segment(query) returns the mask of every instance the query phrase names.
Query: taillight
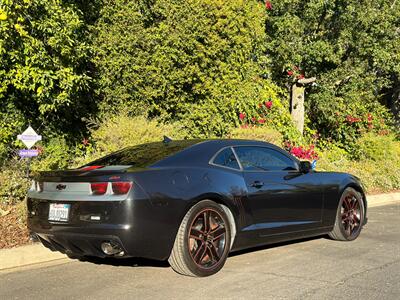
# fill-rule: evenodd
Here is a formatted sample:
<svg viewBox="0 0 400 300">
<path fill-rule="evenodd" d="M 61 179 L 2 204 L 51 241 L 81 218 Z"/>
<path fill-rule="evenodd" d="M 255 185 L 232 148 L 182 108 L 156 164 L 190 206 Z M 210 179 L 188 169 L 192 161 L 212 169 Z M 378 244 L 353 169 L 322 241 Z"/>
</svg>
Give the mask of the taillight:
<svg viewBox="0 0 400 300">
<path fill-rule="evenodd" d="M 94 183 L 91 183 L 91 188 L 92 194 L 97 195 L 102 195 L 106 193 L 107 191 L 108 183 L 106 182 L 98 182 Z"/>
<path fill-rule="evenodd" d="M 112 182 L 112 187 L 113 193 L 118 195 L 127 194 L 131 188 L 132 186 L 132 182 Z"/>
<path fill-rule="evenodd" d="M 43 190 L 44 183 L 42 182 L 36 182 L 36 189 L 38 192 L 42 192 Z"/>
<path fill-rule="evenodd" d="M 105 167 L 103 166 L 86 166 L 88 167 L 84 167 L 78 170 L 82 171 L 89 171 Z"/>
</svg>

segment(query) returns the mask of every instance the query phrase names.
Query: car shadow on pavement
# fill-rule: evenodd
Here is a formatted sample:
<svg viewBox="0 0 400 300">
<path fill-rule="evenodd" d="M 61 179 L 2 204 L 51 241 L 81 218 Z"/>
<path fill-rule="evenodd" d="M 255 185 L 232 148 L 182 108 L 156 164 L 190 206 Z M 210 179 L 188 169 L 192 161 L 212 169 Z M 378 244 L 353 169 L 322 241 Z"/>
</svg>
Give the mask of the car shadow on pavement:
<svg viewBox="0 0 400 300">
<path fill-rule="evenodd" d="M 265 250 L 272 248 L 277 248 L 294 244 L 298 244 L 304 242 L 306 242 L 319 239 L 328 238 L 328 236 L 318 236 L 293 240 L 284 242 L 276 243 L 271 244 L 267 245 L 258 246 L 241 250 L 237 251 L 235 251 L 229 254 L 229 257 L 232 257 L 249 253 Z"/>
<path fill-rule="evenodd" d="M 164 268 L 169 267 L 169 263 L 166 261 L 160 261 L 142 258 L 113 258 L 111 257 L 107 258 L 89 257 L 82 257 L 84 258 L 74 259 L 80 261 L 87 262 L 99 265 L 105 265 L 116 266 L 125 267 L 123 266 L 130 267 L 151 267 Z"/>
<path fill-rule="evenodd" d="M 160 261 L 142 258 L 113 258 L 111 257 L 107 258 L 89 257 L 79 258 L 80 262 L 81 261 L 87 262 L 99 265 L 106 265 L 124 267 L 145 267 L 166 268 L 170 267 L 168 261 Z M 229 254 L 229 257 L 233 257 L 236 256 L 255 252 L 265 250 L 272 248 L 276 248 L 309 241 L 323 238 L 326 236 L 318 236 L 316 237 L 306 238 L 284 242 L 261 246 L 251 248 L 237 251 Z M 78 260 L 77 258 L 73 260 Z"/>
</svg>

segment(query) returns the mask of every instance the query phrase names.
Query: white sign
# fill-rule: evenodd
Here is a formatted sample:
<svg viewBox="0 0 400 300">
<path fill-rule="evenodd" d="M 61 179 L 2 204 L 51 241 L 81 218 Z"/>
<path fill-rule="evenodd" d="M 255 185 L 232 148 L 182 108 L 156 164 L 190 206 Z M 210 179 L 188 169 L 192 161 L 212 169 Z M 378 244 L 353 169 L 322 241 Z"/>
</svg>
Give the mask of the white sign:
<svg viewBox="0 0 400 300">
<path fill-rule="evenodd" d="M 42 136 L 37 134 L 30 125 L 22 134 L 17 136 L 17 139 L 22 141 L 26 146 L 29 149 L 38 141 L 42 140 Z"/>
</svg>

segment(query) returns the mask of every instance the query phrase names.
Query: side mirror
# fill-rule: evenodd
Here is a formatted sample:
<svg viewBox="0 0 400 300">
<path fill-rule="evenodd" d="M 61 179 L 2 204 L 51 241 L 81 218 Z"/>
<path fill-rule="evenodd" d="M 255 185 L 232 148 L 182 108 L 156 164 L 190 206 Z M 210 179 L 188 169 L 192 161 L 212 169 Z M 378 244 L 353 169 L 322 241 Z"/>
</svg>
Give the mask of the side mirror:
<svg viewBox="0 0 400 300">
<path fill-rule="evenodd" d="M 312 170 L 312 166 L 310 162 L 308 161 L 301 161 L 300 164 L 300 172 L 305 173 L 307 173 L 311 171 Z"/>
</svg>

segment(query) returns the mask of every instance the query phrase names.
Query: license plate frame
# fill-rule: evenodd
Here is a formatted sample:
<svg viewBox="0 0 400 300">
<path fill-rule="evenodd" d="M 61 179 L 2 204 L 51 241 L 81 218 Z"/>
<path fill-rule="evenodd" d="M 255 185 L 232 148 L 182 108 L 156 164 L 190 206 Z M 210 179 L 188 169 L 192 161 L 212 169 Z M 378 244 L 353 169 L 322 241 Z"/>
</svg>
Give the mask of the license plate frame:
<svg viewBox="0 0 400 300">
<path fill-rule="evenodd" d="M 59 203 L 51 203 L 50 202 L 49 207 L 48 221 L 53 222 L 62 222 L 64 223 L 69 221 L 69 216 L 70 212 L 71 204 Z"/>
</svg>

